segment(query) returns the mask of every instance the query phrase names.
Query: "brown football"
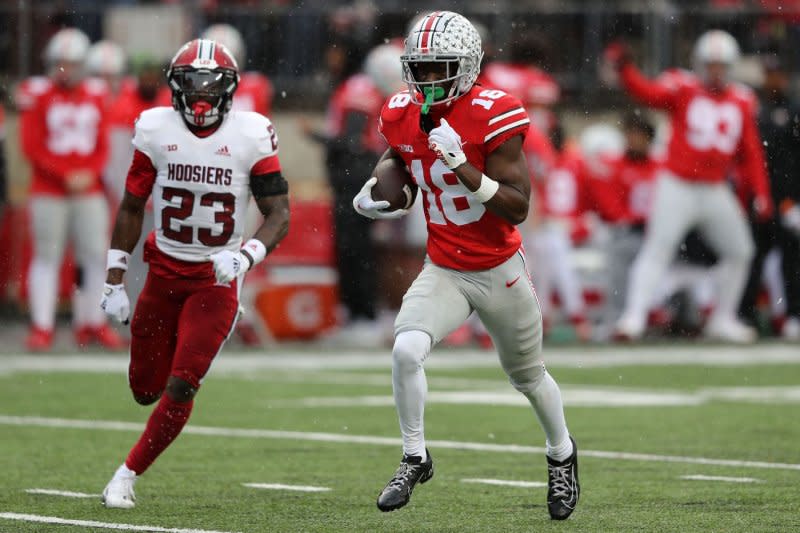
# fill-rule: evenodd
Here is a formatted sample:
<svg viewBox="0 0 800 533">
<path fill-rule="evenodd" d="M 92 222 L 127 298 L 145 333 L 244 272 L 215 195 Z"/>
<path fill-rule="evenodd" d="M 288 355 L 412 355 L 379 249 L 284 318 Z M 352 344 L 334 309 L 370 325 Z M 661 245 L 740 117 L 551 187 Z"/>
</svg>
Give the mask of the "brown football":
<svg viewBox="0 0 800 533">
<path fill-rule="evenodd" d="M 377 200 L 386 200 L 391 204 L 386 210 L 406 209 L 413 204 L 418 190 L 418 186 L 414 182 L 412 177 L 404 165 L 392 157 L 379 162 L 371 175 L 377 177 L 377 182 L 372 190 L 372 199 Z"/>
</svg>

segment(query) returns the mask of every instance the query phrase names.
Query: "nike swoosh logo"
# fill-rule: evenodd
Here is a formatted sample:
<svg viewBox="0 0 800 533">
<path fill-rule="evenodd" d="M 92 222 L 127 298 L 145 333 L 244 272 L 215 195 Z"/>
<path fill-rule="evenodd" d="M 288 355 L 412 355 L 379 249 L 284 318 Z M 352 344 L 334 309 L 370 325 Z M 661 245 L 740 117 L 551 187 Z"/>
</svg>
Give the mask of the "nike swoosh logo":
<svg viewBox="0 0 800 533">
<path fill-rule="evenodd" d="M 520 276 L 519 276 L 513 280 L 509 282 L 508 280 L 506 283 L 506 287 L 509 288 L 515 284 L 520 278 Z"/>
</svg>

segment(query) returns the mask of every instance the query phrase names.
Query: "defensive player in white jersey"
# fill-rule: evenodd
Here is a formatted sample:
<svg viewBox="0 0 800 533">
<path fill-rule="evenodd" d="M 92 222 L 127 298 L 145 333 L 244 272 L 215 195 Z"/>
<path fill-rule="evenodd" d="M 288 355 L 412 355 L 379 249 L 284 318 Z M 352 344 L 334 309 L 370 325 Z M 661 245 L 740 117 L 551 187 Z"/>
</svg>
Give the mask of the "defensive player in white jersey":
<svg viewBox="0 0 800 533">
<path fill-rule="evenodd" d="M 436 11 L 421 18 L 409 32 L 401 60 L 409 89 L 395 94 L 387 101 L 380 115 L 380 130 L 390 147 L 381 158 L 410 168 L 414 181 L 422 192 L 428 232 L 426 265 L 406 293 L 396 320 L 393 353 L 393 388 L 403 442 L 403 456 L 399 468 L 376 500 L 380 511 L 391 511 L 406 505 L 416 484 L 428 481 L 433 476 L 433 462 L 425 444 L 423 416 L 427 385 L 423 364 L 433 346 L 458 327 L 475 310 L 489 332 L 511 384 L 529 400 L 546 434 L 548 481 L 547 503 L 551 518 L 562 521 L 572 513 L 578 501 L 577 450 L 566 425 L 559 388 L 542 363 L 542 316 L 526 267 L 517 225 L 527 218 L 531 183 L 521 145 L 531 122 L 520 101 L 502 91 L 476 85 L 482 54 L 480 35 L 467 19 L 454 12 Z M 377 178 L 370 178 L 353 201 L 357 212 L 371 218 L 395 218 L 404 213 L 400 210 L 385 212 L 389 202 L 373 200 L 371 190 Z"/>
<path fill-rule="evenodd" d="M 116 223 L 107 260 L 108 276 L 101 305 L 107 314 L 127 324 L 131 307 L 122 281 L 130 256 L 140 236 L 146 201 L 153 194 L 155 229 L 144 245 L 144 255 L 150 270 L 132 318 L 129 382 L 135 400 L 143 406 L 158 402 L 140 438 L 102 493 L 106 507 L 131 508 L 135 505 L 134 482 L 180 433 L 192 410 L 193 399 L 207 370 L 234 326 L 238 308 L 238 294 L 245 273 L 264 258 L 288 232 L 288 185 L 279 170 L 277 135 L 269 119 L 254 112 L 229 111 L 238 82 L 238 68 L 234 57 L 218 42 L 198 39 L 185 44 L 173 58 L 167 76 L 173 99 L 173 108 L 159 107 L 143 112 L 137 122 L 133 142 L 136 149 Z M 265 220 L 252 238 L 242 246 L 245 211 L 252 192 Z"/>
</svg>

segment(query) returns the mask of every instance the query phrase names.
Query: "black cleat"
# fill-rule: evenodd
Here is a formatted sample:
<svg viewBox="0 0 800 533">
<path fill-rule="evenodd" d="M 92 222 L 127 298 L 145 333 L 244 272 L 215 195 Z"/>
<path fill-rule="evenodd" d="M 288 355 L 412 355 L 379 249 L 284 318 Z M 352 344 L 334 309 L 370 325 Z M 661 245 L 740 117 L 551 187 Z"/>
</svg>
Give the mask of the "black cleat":
<svg viewBox="0 0 800 533">
<path fill-rule="evenodd" d="M 566 460 L 559 462 L 547 456 L 548 472 L 548 480 L 547 503 L 550 516 L 552 520 L 563 520 L 569 517 L 574 510 L 578 502 L 580 490 L 578 475 L 577 447 L 574 440 L 570 437 L 573 447 L 573 454 Z"/>
<path fill-rule="evenodd" d="M 411 493 L 418 482 L 422 484 L 431 479 L 434 473 L 432 458 L 426 448 L 427 461 L 423 463 L 420 456 L 412 456 L 404 455 L 398 468 L 392 478 L 380 494 L 377 500 L 377 507 L 384 512 L 393 511 L 404 506 L 410 501 Z"/>
</svg>

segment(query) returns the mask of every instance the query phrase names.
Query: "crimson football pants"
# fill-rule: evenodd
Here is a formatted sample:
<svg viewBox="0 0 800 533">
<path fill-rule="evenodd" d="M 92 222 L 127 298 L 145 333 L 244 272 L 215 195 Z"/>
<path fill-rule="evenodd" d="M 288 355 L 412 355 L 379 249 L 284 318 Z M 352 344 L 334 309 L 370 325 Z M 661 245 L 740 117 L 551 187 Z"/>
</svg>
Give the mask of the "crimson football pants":
<svg viewBox="0 0 800 533">
<path fill-rule="evenodd" d="M 169 375 L 179 378 L 197 388 L 232 329 L 238 310 L 238 298 L 237 281 L 230 282 L 230 286 L 217 285 L 214 278 L 202 279 L 167 279 L 148 273 L 146 282 L 137 302 L 131 325 L 132 337 L 130 351 L 129 384 L 134 395 L 158 395 L 164 391 Z"/>
</svg>

